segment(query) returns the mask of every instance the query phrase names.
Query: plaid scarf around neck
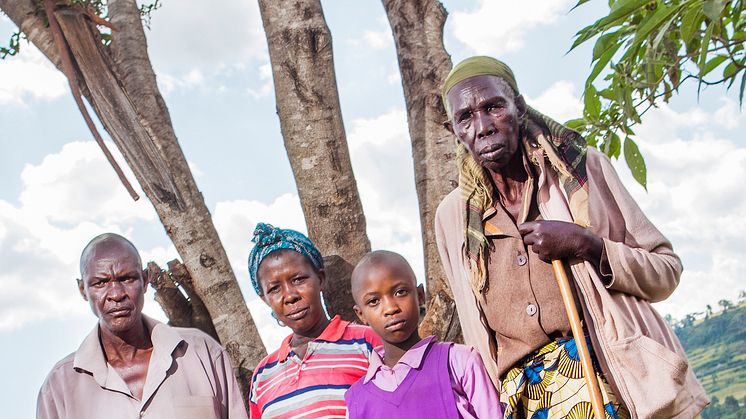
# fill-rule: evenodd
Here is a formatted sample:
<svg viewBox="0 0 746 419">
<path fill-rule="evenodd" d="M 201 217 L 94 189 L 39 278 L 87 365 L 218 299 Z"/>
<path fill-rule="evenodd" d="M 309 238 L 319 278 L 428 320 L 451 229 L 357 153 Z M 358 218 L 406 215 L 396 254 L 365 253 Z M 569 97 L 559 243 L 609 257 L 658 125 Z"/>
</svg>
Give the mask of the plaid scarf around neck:
<svg viewBox="0 0 746 419">
<path fill-rule="evenodd" d="M 541 151 L 558 175 L 566 196 L 574 222 L 585 227 L 589 225 L 588 208 L 588 191 L 586 165 L 587 144 L 579 134 L 528 106 L 525 126 L 522 131 L 523 152 L 528 153 L 529 159 L 533 164 L 538 165 L 531 157 L 534 151 Z M 459 187 L 465 206 L 465 237 L 464 252 L 469 265 L 470 276 L 470 284 L 475 295 L 481 294 L 487 285 L 488 273 L 487 269 L 489 241 L 485 235 L 483 219 L 484 213 L 494 205 L 495 191 L 486 169 L 480 166 L 473 158 L 465 146 L 457 140 L 456 158 L 459 171 Z"/>
</svg>

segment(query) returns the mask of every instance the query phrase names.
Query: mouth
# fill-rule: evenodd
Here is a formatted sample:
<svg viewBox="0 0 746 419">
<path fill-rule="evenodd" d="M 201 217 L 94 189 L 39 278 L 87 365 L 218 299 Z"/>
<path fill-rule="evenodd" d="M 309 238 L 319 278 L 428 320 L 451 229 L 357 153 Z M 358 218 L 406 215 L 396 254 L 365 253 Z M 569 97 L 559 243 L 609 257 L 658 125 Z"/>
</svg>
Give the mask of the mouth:
<svg viewBox="0 0 746 419">
<path fill-rule="evenodd" d="M 286 317 L 291 320 L 296 321 L 301 319 L 306 316 L 309 310 L 308 308 L 303 308 L 294 311 L 290 313 L 286 314 Z"/>
<path fill-rule="evenodd" d="M 502 151 L 505 145 L 497 143 L 499 144 L 492 144 L 488 145 L 482 149 L 479 153 L 483 158 L 487 160 L 491 160 L 497 157 Z"/>
<path fill-rule="evenodd" d="M 113 317 L 125 317 L 129 316 L 132 312 L 132 308 L 126 307 L 118 307 L 107 311 L 107 314 Z"/>
<path fill-rule="evenodd" d="M 406 325 L 406 321 L 402 319 L 397 319 L 389 322 L 385 324 L 384 328 L 388 331 L 390 332 L 394 332 L 402 330 L 405 326 Z"/>
</svg>

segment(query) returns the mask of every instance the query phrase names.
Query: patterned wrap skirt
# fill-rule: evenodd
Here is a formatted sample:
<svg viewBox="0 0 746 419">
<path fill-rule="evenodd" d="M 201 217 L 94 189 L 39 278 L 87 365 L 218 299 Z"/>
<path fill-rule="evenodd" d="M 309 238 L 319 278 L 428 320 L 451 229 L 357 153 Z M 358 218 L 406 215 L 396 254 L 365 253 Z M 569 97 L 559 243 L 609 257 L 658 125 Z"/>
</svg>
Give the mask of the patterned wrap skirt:
<svg viewBox="0 0 746 419">
<path fill-rule="evenodd" d="M 507 372 L 501 386 L 500 400 L 504 410 L 506 419 L 583 418 L 592 418 L 592 407 L 586 385 L 579 356 L 574 339 L 562 339 L 550 343 L 528 357 L 520 364 Z M 592 353 L 596 374 L 600 384 L 607 419 L 629 419 L 630 415 L 617 399 L 606 380 L 603 376 Z"/>
</svg>

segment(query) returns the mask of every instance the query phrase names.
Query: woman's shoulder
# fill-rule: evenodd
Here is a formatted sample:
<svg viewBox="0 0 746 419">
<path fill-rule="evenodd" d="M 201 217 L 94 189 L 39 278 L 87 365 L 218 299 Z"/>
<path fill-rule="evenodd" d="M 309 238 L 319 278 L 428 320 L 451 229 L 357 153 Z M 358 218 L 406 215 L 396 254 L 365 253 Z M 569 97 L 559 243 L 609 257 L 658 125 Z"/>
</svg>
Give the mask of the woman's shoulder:
<svg viewBox="0 0 746 419">
<path fill-rule="evenodd" d="M 341 340 L 350 341 L 360 344 L 365 344 L 371 350 L 376 347 L 382 345 L 382 342 L 376 333 L 368 326 L 349 322 L 345 322 L 347 323 Z"/>
</svg>

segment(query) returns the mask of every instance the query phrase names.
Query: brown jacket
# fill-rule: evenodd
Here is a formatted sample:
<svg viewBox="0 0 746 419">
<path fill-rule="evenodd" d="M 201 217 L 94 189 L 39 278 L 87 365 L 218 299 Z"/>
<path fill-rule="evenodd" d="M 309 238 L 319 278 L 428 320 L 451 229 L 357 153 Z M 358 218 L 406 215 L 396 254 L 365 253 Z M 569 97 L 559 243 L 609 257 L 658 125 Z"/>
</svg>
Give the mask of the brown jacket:
<svg viewBox="0 0 746 419">
<path fill-rule="evenodd" d="M 697 415 L 709 401 L 688 363 L 683 349 L 674 333 L 650 304 L 668 298 L 677 285 L 682 269 L 681 263 L 667 240 L 645 216 L 622 184 L 607 157 L 589 147 L 586 165 L 589 177 L 589 201 L 590 229 L 603 238 L 605 254 L 611 269 L 611 280 L 604 281 L 590 263 L 579 260 L 570 261 L 571 270 L 582 305 L 595 351 L 601 361 L 603 372 L 634 418 L 691 418 Z M 464 217 L 465 205 L 457 188 L 444 199 L 437 210 L 435 224 L 437 242 L 442 262 L 453 292 L 466 343 L 478 349 L 494 382 L 498 383 L 496 356 L 490 332 L 485 323 L 470 285 L 464 253 Z M 545 167 L 540 168 L 537 202 L 543 219 L 572 221 L 565 194 L 555 171 L 544 161 Z"/>
</svg>

